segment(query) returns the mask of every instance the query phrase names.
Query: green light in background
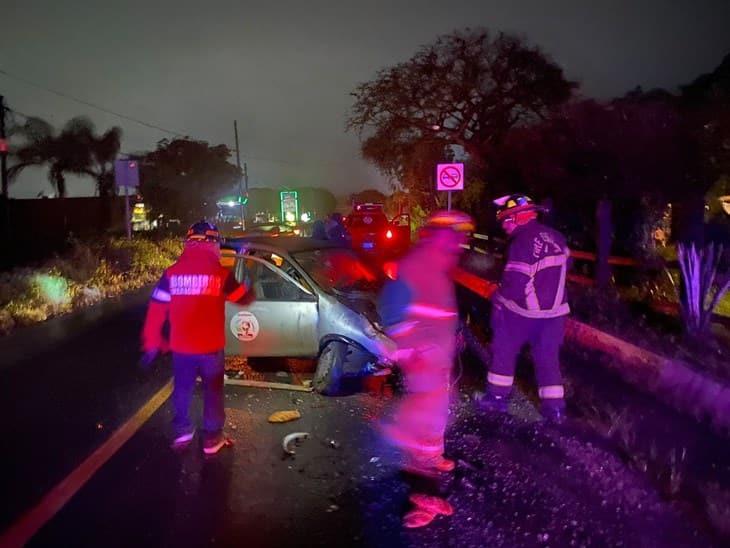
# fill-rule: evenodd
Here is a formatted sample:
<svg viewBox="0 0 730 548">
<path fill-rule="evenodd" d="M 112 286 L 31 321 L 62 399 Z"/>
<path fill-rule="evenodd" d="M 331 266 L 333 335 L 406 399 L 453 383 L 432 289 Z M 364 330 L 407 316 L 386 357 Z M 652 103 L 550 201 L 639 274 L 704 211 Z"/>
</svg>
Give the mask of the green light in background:
<svg viewBox="0 0 730 548">
<path fill-rule="evenodd" d="M 39 274 L 34 277 L 34 281 L 37 285 L 43 298 L 51 304 L 58 306 L 68 304 L 70 300 L 69 289 L 67 281 L 61 276 L 45 274 Z"/>
</svg>

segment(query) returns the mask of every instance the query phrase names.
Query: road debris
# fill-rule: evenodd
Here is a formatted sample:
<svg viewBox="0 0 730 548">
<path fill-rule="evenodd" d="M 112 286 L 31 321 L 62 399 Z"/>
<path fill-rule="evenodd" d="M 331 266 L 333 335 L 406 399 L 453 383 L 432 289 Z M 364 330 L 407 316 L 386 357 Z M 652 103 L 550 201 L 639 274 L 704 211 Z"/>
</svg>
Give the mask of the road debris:
<svg viewBox="0 0 730 548">
<path fill-rule="evenodd" d="M 295 455 L 295 451 L 288 446 L 293 442 L 299 442 L 299 440 L 304 440 L 309 438 L 310 434 L 307 432 L 295 432 L 287 435 L 283 438 L 282 443 L 282 447 L 284 452 L 288 455 Z"/>
<path fill-rule="evenodd" d="M 297 420 L 301 418 L 301 413 L 297 410 L 282 410 L 272 413 L 268 418 L 268 422 L 273 423 L 283 423 L 292 421 Z"/>
<path fill-rule="evenodd" d="M 239 379 L 225 378 L 225 385 L 240 386 L 258 388 L 285 390 L 312 393 L 312 388 L 308 387 L 283 383 Z"/>
<path fill-rule="evenodd" d="M 263 381 L 266 379 L 263 374 L 253 369 L 249 364 L 247 358 L 240 356 L 226 356 L 225 361 L 225 374 L 229 379 Z"/>
</svg>

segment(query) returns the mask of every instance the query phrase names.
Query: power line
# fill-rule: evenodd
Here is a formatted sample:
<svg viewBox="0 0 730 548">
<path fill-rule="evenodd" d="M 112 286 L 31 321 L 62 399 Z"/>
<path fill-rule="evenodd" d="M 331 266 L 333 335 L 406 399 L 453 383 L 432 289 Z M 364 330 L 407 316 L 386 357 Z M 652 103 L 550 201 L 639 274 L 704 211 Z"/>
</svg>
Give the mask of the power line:
<svg viewBox="0 0 730 548">
<path fill-rule="evenodd" d="M 136 118 L 79 98 L 72 95 L 46 86 L 16 75 L 9 73 L 0 67 L 0 74 L 29 86 L 42 90 L 57 96 L 100 111 L 125 120 L 130 121 L 155 130 L 177 137 L 190 137 L 188 134 L 168 129 L 158 125 L 149 123 Z M 294 167 L 319 165 L 324 166 L 328 165 L 333 166 L 344 166 L 345 162 L 318 162 L 314 164 L 302 162 L 293 162 L 285 160 L 252 156 L 244 153 L 245 157 L 251 160 L 266 162 Z M 5 109 L 10 110 L 27 118 L 31 117 L 13 109 Z M 228 143 L 225 143 L 228 148 L 233 149 Z"/>
<path fill-rule="evenodd" d="M 86 106 L 117 117 L 123 119 L 134 122 L 143 126 L 175 136 L 186 136 L 182 133 L 167 129 L 115 111 L 68 94 L 11 74 L 0 68 L 0 74 L 25 84 L 29 86 L 37 88 L 47 92 L 66 99 Z"/>
</svg>

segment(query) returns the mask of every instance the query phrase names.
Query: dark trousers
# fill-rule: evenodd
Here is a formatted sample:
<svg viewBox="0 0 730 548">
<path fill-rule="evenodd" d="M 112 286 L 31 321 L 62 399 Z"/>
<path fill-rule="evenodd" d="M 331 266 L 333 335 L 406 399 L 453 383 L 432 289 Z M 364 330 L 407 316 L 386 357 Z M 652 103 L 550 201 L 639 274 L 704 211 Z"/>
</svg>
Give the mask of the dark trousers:
<svg viewBox="0 0 730 548">
<path fill-rule="evenodd" d="M 200 376 L 202 380 L 204 409 L 203 416 L 203 430 L 209 434 L 215 434 L 222 431 L 225 419 L 224 406 L 224 355 L 222 351 L 210 354 L 189 354 L 173 353 L 174 387 L 172 398 L 175 415 L 172 421 L 177 435 L 192 431 L 193 427 L 190 419 L 189 410 L 197 377 Z"/>
<path fill-rule="evenodd" d="M 540 396 L 543 405 L 564 408 L 563 381 L 559 364 L 559 351 L 564 338 L 566 316 L 543 319 L 536 319 L 523 317 L 495 303 L 492 310 L 491 325 L 493 333 L 492 345 L 493 359 L 488 378 L 488 389 L 494 396 L 507 396 L 511 391 L 517 358 L 523 346 L 530 345 Z"/>
</svg>

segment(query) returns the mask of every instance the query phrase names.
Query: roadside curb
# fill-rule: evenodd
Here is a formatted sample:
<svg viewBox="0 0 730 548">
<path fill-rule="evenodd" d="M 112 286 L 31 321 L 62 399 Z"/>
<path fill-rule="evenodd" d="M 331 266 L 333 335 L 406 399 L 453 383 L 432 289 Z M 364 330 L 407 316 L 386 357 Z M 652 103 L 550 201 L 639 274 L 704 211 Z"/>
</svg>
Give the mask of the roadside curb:
<svg viewBox="0 0 730 548">
<path fill-rule="evenodd" d="M 582 347 L 615 357 L 608 366 L 620 374 L 623 379 L 633 385 L 637 385 L 683 411 L 701 420 L 708 419 L 717 430 L 726 434 L 730 433 L 730 386 L 710 376 L 698 372 L 685 362 L 665 357 L 635 345 L 589 325 L 573 319 L 568 319 L 566 326 L 566 338 Z M 489 299 L 497 285 L 459 268 L 455 275 L 455 281 L 482 298 Z"/>
<path fill-rule="evenodd" d="M 19 361 L 27 359 L 45 351 L 68 338 L 84 330 L 94 323 L 102 321 L 115 314 L 145 303 L 151 292 L 151 286 L 147 286 L 119 296 L 106 299 L 90 307 L 53 317 L 33 325 L 22 327 L 0 338 L 0 354 L 2 358 L 0 365 L 0 370 L 10 367 Z"/>
<path fill-rule="evenodd" d="M 640 386 L 699 419 L 708 419 L 717 429 L 727 432 L 730 428 L 730 385 L 698 372 L 685 362 L 659 355 L 576 320 L 569 319 L 566 326 L 566 338 L 584 347 L 610 355 L 618 359 L 609 363 L 609 367 L 615 370 L 627 381 Z"/>
</svg>

